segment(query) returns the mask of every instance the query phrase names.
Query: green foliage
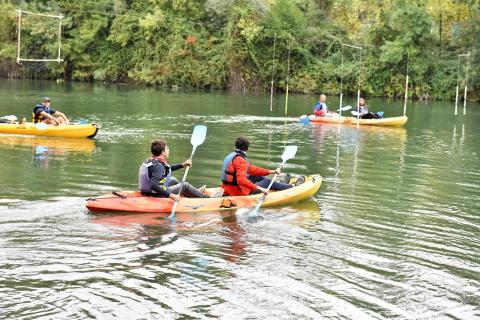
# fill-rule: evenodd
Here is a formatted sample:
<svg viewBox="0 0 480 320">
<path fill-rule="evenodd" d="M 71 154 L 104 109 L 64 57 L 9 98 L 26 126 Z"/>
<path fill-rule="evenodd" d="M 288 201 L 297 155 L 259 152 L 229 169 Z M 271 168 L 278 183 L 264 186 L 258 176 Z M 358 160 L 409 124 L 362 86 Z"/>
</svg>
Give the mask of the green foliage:
<svg viewBox="0 0 480 320">
<path fill-rule="evenodd" d="M 355 94 L 359 86 L 364 94 L 371 96 L 402 97 L 408 67 L 412 96 L 416 97 L 428 92 L 432 98 L 452 99 L 457 80 L 456 53 L 471 51 L 469 78 L 470 97 L 478 99 L 480 67 L 480 5 L 475 1 L 401 0 L 393 2 L 389 0 L 327 0 L 94 0 L 79 1 L 63 0 L 49 0 L 40 2 L 21 2 L 21 9 L 40 13 L 63 14 L 62 45 L 62 57 L 65 63 L 40 63 L 26 64 L 18 69 L 23 77 L 64 78 L 84 81 L 137 82 L 153 85 L 212 88 L 246 91 L 268 91 L 272 77 L 277 91 L 285 90 L 287 77 L 292 92 L 318 92 Z M 36 57 L 57 57 L 57 19 L 31 19 L 22 24 L 21 56 Z M 8 1 L 0 2 L 0 59 L 13 65 L 16 56 L 17 20 L 13 5 Z M 358 50 L 342 47 L 343 43 L 363 46 L 361 64 Z M 287 69 L 288 47 L 290 50 L 290 65 Z M 275 39 L 275 59 L 273 47 Z"/>
</svg>

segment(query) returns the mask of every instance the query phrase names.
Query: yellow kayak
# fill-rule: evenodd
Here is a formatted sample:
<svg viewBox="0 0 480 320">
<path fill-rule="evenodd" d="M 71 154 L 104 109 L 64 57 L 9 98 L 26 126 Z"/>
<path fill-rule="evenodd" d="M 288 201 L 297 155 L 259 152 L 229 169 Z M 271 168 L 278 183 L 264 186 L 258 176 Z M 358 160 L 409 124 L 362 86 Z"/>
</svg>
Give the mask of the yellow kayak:
<svg viewBox="0 0 480 320">
<path fill-rule="evenodd" d="M 103 195 L 96 198 L 87 199 L 86 206 L 91 212 L 110 212 L 114 211 L 127 212 L 162 213 L 169 213 L 171 212 L 174 201 L 168 198 L 158 198 L 143 196 L 137 191 L 127 191 L 123 192 L 117 192 Z M 229 210 L 243 208 L 252 208 L 256 206 L 257 201 L 262 195 L 257 193 L 256 195 L 238 196 L 227 196 L 215 198 L 182 198 L 177 205 L 176 212 L 208 212 L 222 210 Z M 320 175 L 313 175 L 305 177 L 305 182 L 287 190 L 277 191 L 271 191 L 261 206 L 274 206 L 299 201 L 312 196 L 317 192 L 321 185 L 322 179 Z M 208 195 L 213 195 L 217 193 L 220 188 L 209 188 L 204 191 Z"/>
<path fill-rule="evenodd" d="M 22 124 L 14 124 L 0 123 L 0 133 L 13 134 L 25 135 L 48 136 L 76 138 L 93 138 L 97 134 L 99 127 L 95 124 L 75 124 L 59 126 L 53 126 L 42 123 L 36 124 L 29 122 Z"/>
<path fill-rule="evenodd" d="M 317 117 L 312 115 L 308 117 L 310 122 L 315 123 L 333 123 L 351 125 L 356 125 L 358 121 L 358 125 L 379 126 L 391 126 L 396 127 L 403 126 L 408 120 L 407 116 L 392 117 L 388 118 L 374 119 L 358 119 L 355 117 L 345 117 L 337 115 L 335 116 L 321 117 Z M 301 119 L 304 117 L 306 116 L 302 116 Z"/>
</svg>

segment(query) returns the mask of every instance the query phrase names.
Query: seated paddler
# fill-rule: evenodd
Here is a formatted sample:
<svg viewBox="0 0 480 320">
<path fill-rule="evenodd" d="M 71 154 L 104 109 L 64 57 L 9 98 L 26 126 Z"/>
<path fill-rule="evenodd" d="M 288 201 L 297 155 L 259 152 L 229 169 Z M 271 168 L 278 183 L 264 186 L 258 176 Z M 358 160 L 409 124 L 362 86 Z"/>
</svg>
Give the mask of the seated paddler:
<svg viewBox="0 0 480 320">
<path fill-rule="evenodd" d="M 139 171 L 139 188 L 142 195 L 163 198 L 169 198 L 177 202 L 182 198 L 178 195 L 180 190 L 181 184 L 172 174 L 172 172 L 192 165 L 191 158 L 181 163 L 168 165 L 169 147 L 165 141 L 160 139 L 152 141 L 151 146 L 151 155 L 141 165 Z M 209 198 L 203 193 L 205 186 L 198 189 L 194 187 L 189 183 L 185 181 L 182 188 L 182 195 L 186 197 L 201 198 Z"/>
<path fill-rule="evenodd" d="M 33 122 L 36 123 L 43 122 L 47 124 L 54 125 L 67 125 L 71 123 L 64 113 L 63 113 L 50 107 L 50 98 L 46 97 L 42 97 L 42 103 L 35 106 L 33 110 Z"/>
<path fill-rule="evenodd" d="M 315 116 L 320 117 L 327 116 L 328 112 L 329 113 L 327 104 L 326 103 L 326 95 L 324 94 L 320 94 L 319 99 L 319 100 L 313 109 L 313 112 Z"/>
<path fill-rule="evenodd" d="M 362 98 L 364 97 L 360 98 L 357 106 L 355 111 L 357 112 L 360 118 L 365 119 L 378 119 L 382 117 L 377 114 L 369 112 L 368 107 L 364 98 Z"/>
<path fill-rule="evenodd" d="M 280 169 L 271 170 L 255 166 L 250 163 L 247 156 L 247 153 L 250 143 L 248 139 L 244 137 L 238 137 L 235 142 L 235 151 L 226 156 L 223 163 L 221 177 L 222 183 L 222 187 L 224 191 L 224 195 L 231 196 L 240 196 L 259 193 L 268 193 L 267 188 L 271 181 L 271 179 L 266 178 L 267 175 L 276 173 L 280 175 Z M 273 190 L 283 190 L 291 188 L 293 185 L 278 182 L 274 182 L 271 188 Z"/>
</svg>

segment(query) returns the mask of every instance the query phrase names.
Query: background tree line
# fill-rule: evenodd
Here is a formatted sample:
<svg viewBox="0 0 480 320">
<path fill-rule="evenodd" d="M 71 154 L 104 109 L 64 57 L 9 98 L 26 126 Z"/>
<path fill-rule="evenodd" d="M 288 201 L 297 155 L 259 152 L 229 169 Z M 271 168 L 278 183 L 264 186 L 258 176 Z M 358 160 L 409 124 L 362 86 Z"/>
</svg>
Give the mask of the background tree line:
<svg viewBox="0 0 480 320">
<path fill-rule="evenodd" d="M 342 82 L 344 93 L 355 93 L 359 86 L 367 96 L 399 97 L 403 95 L 407 63 L 412 97 L 418 97 L 426 93 L 434 99 L 454 99 L 457 80 L 457 54 L 470 51 L 469 97 L 478 100 L 480 45 L 480 6 L 477 0 L 150 0 L 52 0 L 48 1 L 1 1 L 0 6 L 0 71 L 4 76 L 26 78 L 41 78 L 89 81 L 130 82 L 158 85 L 254 92 L 268 91 L 273 77 L 277 91 L 284 91 L 288 72 L 290 90 L 296 92 L 317 92 L 338 93 Z M 20 66 L 15 64 L 17 42 L 17 16 L 15 8 L 41 13 L 63 14 L 62 55 L 64 63 L 24 63 Z M 22 16 L 21 57 L 56 57 L 58 22 L 54 19 Z M 460 85 L 463 89 L 466 61 L 463 57 L 460 64 Z M 344 43 L 362 46 L 360 63 L 360 51 L 340 45 Z M 290 67 L 287 71 L 288 48 L 290 48 Z"/>
</svg>

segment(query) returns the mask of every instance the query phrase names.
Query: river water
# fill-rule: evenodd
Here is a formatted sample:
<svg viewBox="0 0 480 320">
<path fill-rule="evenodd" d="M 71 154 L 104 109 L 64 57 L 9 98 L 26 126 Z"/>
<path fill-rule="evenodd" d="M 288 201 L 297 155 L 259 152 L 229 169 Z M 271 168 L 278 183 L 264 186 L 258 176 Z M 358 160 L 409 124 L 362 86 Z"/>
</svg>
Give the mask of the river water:
<svg viewBox="0 0 480 320">
<path fill-rule="evenodd" d="M 33 106 L 46 94 L 52 99 L 52 106 L 67 114 L 74 121 L 85 120 L 102 124 L 95 140 L 0 135 L 0 319 L 325 319 L 329 318 L 354 319 L 480 319 L 480 163 L 479 159 L 480 107 L 469 103 L 464 116 L 462 104 L 456 117 L 452 102 L 409 103 L 407 111 L 409 122 L 402 128 L 345 127 L 334 125 L 300 125 L 294 117 L 309 112 L 316 96 L 290 96 L 288 115 L 284 115 L 284 96 L 275 96 L 273 113 L 268 110 L 269 96 L 230 95 L 216 92 L 173 92 L 160 89 L 110 85 L 1 80 L 0 85 L 0 115 L 13 114 L 29 118 Z M 276 208 L 262 208 L 263 218 L 250 220 L 246 210 L 225 213 L 179 214 L 174 224 L 155 214 L 115 214 L 93 215 L 84 206 L 84 199 L 113 191 L 136 189 L 139 163 L 148 156 L 150 140 L 163 137 L 170 144 L 170 163 L 184 161 L 191 153 L 190 136 L 194 124 L 205 124 L 208 128 L 207 140 L 196 151 L 188 179 L 194 185 L 218 186 L 222 160 L 233 148 L 233 140 L 240 135 L 247 135 L 252 143 L 248 155 L 254 164 L 271 168 L 277 167 L 285 144 L 296 144 L 299 148 L 296 157 L 288 162 L 285 171 L 300 174 L 320 173 L 325 180 L 315 197 L 303 202 Z M 387 116 L 402 115 L 402 101 L 369 100 L 370 110 L 384 110 Z M 329 105 L 338 105 L 338 99 L 329 96 Z"/>
</svg>

